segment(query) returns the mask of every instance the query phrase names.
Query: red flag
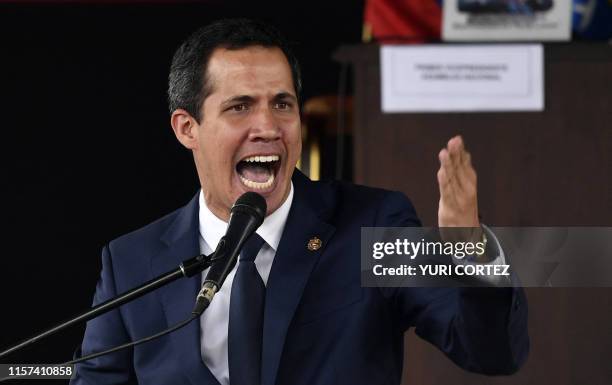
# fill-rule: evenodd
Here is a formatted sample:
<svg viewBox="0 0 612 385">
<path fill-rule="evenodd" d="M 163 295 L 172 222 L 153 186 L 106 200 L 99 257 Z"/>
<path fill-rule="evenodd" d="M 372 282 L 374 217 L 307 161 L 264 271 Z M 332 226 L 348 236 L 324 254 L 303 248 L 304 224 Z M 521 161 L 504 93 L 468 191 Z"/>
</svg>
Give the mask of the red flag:
<svg viewBox="0 0 612 385">
<path fill-rule="evenodd" d="M 382 42 L 422 42 L 436 40 L 440 40 L 442 12 L 440 4 L 435 0 L 366 0 L 364 19 L 363 40 L 367 42 L 373 39 Z"/>
</svg>

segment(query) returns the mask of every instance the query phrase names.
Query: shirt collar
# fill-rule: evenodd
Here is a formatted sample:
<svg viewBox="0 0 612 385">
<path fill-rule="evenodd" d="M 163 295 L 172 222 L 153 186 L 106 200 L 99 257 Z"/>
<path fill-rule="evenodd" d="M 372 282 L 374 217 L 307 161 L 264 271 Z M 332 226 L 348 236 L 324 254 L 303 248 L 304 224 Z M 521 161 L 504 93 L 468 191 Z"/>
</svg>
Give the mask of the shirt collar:
<svg viewBox="0 0 612 385">
<path fill-rule="evenodd" d="M 291 206 L 294 192 L 293 183 L 291 182 L 289 195 L 279 208 L 265 218 L 263 223 L 256 231 L 275 252 L 278 247 L 288 216 Z M 201 190 L 199 196 L 199 228 L 200 234 L 211 250 L 215 250 L 219 241 L 225 234 L 228 224 L 214 215 L 207 206 Z"/>
</svg>

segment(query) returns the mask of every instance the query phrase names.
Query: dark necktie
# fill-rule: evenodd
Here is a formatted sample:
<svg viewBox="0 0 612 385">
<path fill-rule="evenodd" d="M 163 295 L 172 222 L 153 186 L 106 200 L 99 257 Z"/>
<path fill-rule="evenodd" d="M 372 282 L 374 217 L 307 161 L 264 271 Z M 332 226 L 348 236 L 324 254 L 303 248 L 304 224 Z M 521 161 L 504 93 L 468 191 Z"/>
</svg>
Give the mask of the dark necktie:
<svg viewBox="0 0 612 385">
<path fill-rule="evenodd" d="M 265 295 L 265 285 L 255 266 L 254 261 L 259 251 L 265 242 L 258 234 L 254 233 L 246 242 L 240 255 L 238 267 L 233 281 L 230 300 L 228 339 L 229 376 L 231 385 L 259 385 L 261 372 L 261 360 L 263 329 L 263 318 Z"/>
</svg>

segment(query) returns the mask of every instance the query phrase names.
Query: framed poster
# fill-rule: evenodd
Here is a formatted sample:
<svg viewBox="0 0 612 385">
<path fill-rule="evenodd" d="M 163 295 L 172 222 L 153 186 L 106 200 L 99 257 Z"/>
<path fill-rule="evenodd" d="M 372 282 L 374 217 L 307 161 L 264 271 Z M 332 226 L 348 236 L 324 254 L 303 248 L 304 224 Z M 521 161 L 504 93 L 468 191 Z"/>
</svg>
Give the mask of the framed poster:
<svg viewBox="0 0 612 385">
<path fill-rule="evenodd" d="M 564 41 L 571 39 L 571 12 L 572 2 L 568 0 L 445 0 L 443 8 L 443 18 L 442 39 L 448 41 Z"/>
</svg>

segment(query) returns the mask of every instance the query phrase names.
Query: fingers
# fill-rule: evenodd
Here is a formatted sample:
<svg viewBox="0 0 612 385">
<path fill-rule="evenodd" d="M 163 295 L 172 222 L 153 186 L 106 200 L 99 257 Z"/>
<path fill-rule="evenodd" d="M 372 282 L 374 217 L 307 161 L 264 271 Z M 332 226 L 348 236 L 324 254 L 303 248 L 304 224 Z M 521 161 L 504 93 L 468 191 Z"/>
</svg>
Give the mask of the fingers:
<svg viewBox="0 0 612 385">
<path fill-rule="evenodd" d="M 448 141 L 446 148 L 442 149 L 439 154 L 440 166 L 437 176 L 440 193 L 439 213 L 438 214 L 440 226 L 447 224 L 471 226 L 473 224 L 478 224 L 477 209 L 477 197 L 476 174 L 471 162 L 471 155 L 466 151 L 463 140 L 460 136 L 455 136 Z"/>
<path fill-rule="evenodd" d="M 462 137 L 458 135 L 452 138 L 448 141 L 447 146 L 452 163 L 456 165 L 461 164 L 463 160 L 462 157 L 465 150 Z"/>
<path fill-rule="evenodd" d="M 470 195 L 475 191 L 476 175 L 471 163 L 471 157 L 470 153 L 466 151 L 463 140 L 461 136 L 455 136 L 449 140 L 446 149 L 449 155 L 450 163 L 444 166 L 456 192 L 462 191 Z"/>
<path fill-rule="evenodd" d="M 446 148 L 442 149 L 438 155 L 438 159 L 440 159 L 440 168 L 438 171 L 438 182 L 440 185 L 440 195 L 450 197 L 455 194 L 457 188 L 455 178 L 455 169 L 449 154 L 448 150 Z"/>
<path fill-rule="evenodd" d="M 455 172 L 447 149 L 442 149 L 439 154 L 439 159 L 441 165 L 437 175 L 440 192 L 440 196 L 445 202 L 454 203 L 458 187 L 453 179 L 455 179 Z"/>
</svg>

